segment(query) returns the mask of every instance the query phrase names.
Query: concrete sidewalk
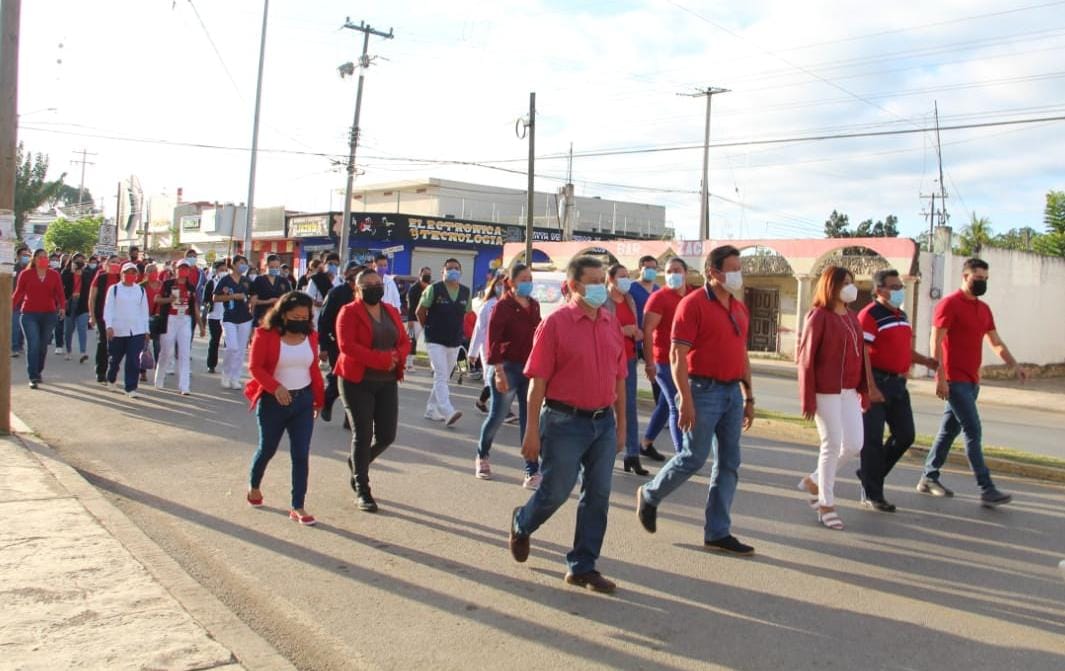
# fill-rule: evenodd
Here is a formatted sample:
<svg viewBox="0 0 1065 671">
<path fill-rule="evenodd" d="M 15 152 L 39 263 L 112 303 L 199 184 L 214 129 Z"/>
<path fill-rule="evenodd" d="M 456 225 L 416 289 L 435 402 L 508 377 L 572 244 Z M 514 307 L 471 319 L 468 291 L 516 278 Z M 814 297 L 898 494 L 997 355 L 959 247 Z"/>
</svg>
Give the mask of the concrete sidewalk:
<svg viewBox="0 0 1065 671">
<path fill-rule="evenodd" d="M 1000 405 L 1039 409 L 1057 412 L 1065 412 L 1065 394 L 1022 388 L 1018 382 L 1016 386 L 1002 386 L 997 380 L 980 386 L 980 402 Z M 751 358 L 752 374 L 794 379 L 797 379 L 797 369 L 793 361 Z M 935 381 L 928 378 L 911 378 L 908 382 L 908 388 L 912 393 L 935 397 Z"/>
<path fill-rule="evenodd" d="M 0 438 L 0 590 L 4 608 L 0 614 L 0 649 L 4 651 L 3 667 L 22 669 L 90 668 L 97 669 L 281 669 L 293 667 L 197 584 L 76 472 L 52 454 L 52 450 L 28 434 Z"/>
</svg>

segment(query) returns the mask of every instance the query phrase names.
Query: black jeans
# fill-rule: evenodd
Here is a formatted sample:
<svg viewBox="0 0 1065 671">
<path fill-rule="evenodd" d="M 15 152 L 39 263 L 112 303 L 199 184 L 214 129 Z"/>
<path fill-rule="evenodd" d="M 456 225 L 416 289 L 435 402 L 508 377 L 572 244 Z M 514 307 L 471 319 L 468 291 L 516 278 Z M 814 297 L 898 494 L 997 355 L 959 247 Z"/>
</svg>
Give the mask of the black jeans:
<svg viewBox="0 0 1065 671">
<path fill-rule="evenodd" d="M 358 488 L 365 488 L 369 486 L 368 466 L 395 441 L 398 419 L 398 385 L 396 380 L 382 381 L 365 380 L 356 383 L 341 378 L 339 382 L 341 399 L 353 430 L 351 446 L 351 461 L 353 465 L 353 484 Z"/>
<path fill-rule="evenodd" d="M 331 410 L 335 402 L 340 396 L 340 394 L 337 376 L 332 372 L 335 368 L 339 352 L 328 346 L 326 350 L 329 367 L 329 371 L 326 375 L 326 384 L 324 404 L 325 408 Z"/>
<path fill-rule="evenodd" d="M 894 466 L 913 444 L 915 439 L 915 427 L 910 398 L 905 377 L 890 376 L 875 370 L 873 376 L 876 384 L 884 398 L 884 403 L 874 403 L 863 416 L 864 428 L 864 442 L 861 454 L 861 480 L 868 498 L 875 501 L 884 500 L 884 481 Z M 884 437 L 885 424 L 891 433 L 885 442 Z"/>
<path fill-rule="evenodd" d="M 95 356 L 96 372 L 97 381 L 102 382 L 106 381 L 109 359 L 108 343 L 106 332 L 106 326 L 102 318 L 96 320 L 96 327 L 98 339 L 97 347 Z"/>
<path fill-rule="evenodd" d="M 219 347 L 223 333 L 222 320 L 207 319 L 210 336 L 207 357 L 207 368 L 212 370 L 216 368 L 218 364 Z"/>
</svg>

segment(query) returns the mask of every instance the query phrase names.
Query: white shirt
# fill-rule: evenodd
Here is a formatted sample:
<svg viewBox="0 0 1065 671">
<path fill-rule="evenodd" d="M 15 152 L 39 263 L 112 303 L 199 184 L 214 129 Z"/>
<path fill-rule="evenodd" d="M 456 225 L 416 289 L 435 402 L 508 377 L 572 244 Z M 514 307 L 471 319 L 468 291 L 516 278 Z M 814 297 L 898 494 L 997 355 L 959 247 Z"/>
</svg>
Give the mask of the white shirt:
<svg viewBox="0 0 1065 671">
<path fill-rule="evenodd" d="M 273 377 L 283 386 L 290 391 L 306 388 L 311 385 L 310 367 L 313 362 L 313 354 L 310 344 L 309 338 L 305 338 L 303 342 L 297 345 L 290 345 L 281 340 L 279 358 Z"/>
<path fill-rule="evenodd" d="M 388 274 L 383 274 L 382 277 L 384 292 L 383 301 L 391 305 L 402 314 L 402 303 L 400 293 L 397 285 L 393 276 Z"/>
<path fill-rule="evenodd" d="M 499 300 L 495 295 L 486 300 L 479 310 L 475 326 L 474 333 L 471 339 L 469 352 L 470 356 L 481 358 L 482 365 L 485 361 L 488 326 L 491 316 Z"/>
<path fill-rule="evenodd" d="M 112 329 L 115 337 L 125 337 L 149 333 L 149 310 L 146 291 L 142 286 L 135 284 L 127 287 L 124 283 L 118 283 L 107 290 L 104 308 L 104 323 L 108 329 Z"/>
</svg>

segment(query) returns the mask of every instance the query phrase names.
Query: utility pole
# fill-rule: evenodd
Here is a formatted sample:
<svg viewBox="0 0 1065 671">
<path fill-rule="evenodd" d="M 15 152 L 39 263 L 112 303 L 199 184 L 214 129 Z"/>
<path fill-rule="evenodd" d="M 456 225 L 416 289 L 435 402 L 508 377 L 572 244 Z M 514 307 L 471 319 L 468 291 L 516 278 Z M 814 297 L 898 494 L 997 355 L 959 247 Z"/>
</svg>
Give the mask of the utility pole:
<svg viewBox="0 0 1065 671">
<path fill-rule="evenodd" d="M 387 39 L 394 39 L 392 28 L 386 33 L 378 31 L 361 21 L 359 25 L 352 24 L 349 16 L 342 28 L 359 31 L 364 34 L 363 48 L 359 63 L 359 75 L 353 123 L 350 134 L 349 145 L 349 157 L 347 165 L 347 179 L 340 235 L 340 254 L 343 268 L 351 257 L 349 240 L 350 232 L 351 202 L 356 168 L 355 160 L 360 132 L 360 116 L 365 72 L 371 63 L 368 53 L 368 42 L 371 34 Z M 353 73 L 354 65 L 349 63 L 339 67 L 342 78 Z"/>
<path fill-rule="evenodd" d="M 262 86 L 265 54 L 269 0 L 264 0 L 263 18 L 261 34 L 253 128 L 252 146 L 250 163 L 248 195 L 246 209 L 243 254 L 248 257 L 250 263 L 252 248 L 252 234 L 254 218 L 254 198 L 258 145 Z"/>
<path fill-rule="evenodd" d="M 936 130 L 937 158 L 938 162 L 940 191 L 940 217 L 939 226 L 946 226 L 949 219 L 946 209 L 946 200 L 947 196 L 944 179 L 940 135 L 938 112 L 938 103 L 934 100 L 934 111 Z"/>
<path fill-rule="evenodd" d="M 71 164 L 81 164 L 81 172 L 78 195 L 78 201 L 77 203 L 80 215 L 80 210 L 83 200 L 85 177 L 85 167 L 88 165 L 95 165 L 95 163 L 86 160 L 88 156 L 96 156 L 97 154 L 89 152 L 83 148 L 82 150 L 73 152 L 81 155 L 81 160 L 71 160 Z"/>
<path fill-rule="evenodd" d="M 528 137 L 527 195 L 527 202 L 524 208 L 526 220 L 525 245 L 525 264 L 531 267 L 533 254 L 534 218 L 534 203 L 535 125 L 535 92 L 530 93 L 528 119 L 517 119 L 515 130 L 519 140 Z"/>
<path fill-rule="evenodd" d="M 677 94 L 692 97 L 706 97 L 706 105 L 703 166 L 700 211 L 700 240 L 706 240 L 710 239 L 709 228 L 709 151 L 711 108 L 712 97 L 717 94 L 730 92 L 730 90 L 718 87 L 707 87 L 703 89 L 697 89 L 695 93 L 685 94 Z"/>
<path fill-rule="evenodd" d="M 0 6 L 0 216 L 10 219 L 13 237 L 14 222 L 14 191 L 16 178 L 18 61 L 21 0 L 3 0 Z M 11 336 L 12 290 L 13 274 L 10 266 L 14 261 L 12 248 L 10 258 L 0 259 L 0 345 L 0 435 L 9 435 L 10 429 L 11 374 Z M 13 238 L 2 240 L 7 245 L 15 246 Z"/>
</svg>

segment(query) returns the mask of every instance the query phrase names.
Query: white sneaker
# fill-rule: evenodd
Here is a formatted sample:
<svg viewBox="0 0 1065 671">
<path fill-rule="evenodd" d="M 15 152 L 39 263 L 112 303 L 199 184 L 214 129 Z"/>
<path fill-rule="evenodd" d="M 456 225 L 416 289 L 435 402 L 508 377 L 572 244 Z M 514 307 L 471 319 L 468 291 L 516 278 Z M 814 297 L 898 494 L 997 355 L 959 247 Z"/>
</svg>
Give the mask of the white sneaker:
<svg viewBox="0 0 1065 671">
<path fill-rule="evenodd" d="M 431 421 L 440 422 L 444 421 L 445 417 L 439 413 L 433 410 L 427 410 L 424 416 L 424 418 Z"/>
<path fill-rule="evenodd" d="M 56 347 L 54 351 L 55 356 L 56 355 L 61 355 L 65 353 L 65 350 L 61 347 Z"/>
<path fill-rule="evenodd" d="M 523 488 L 534 491 L 538 489 L 542 480 L 540 473 L 537 473 L 525 476 L 523 482 Z"/>
<path fill-rule="evenodd" d="M 475 460 L 475 476 L 479 479 L 483 479 L 488 480 L 492 479 L 492 474 L 488 458 L 482 458 L 478 456 Z"/>
<path fill-rule="evenodd" d="M 224 375 L 221 378 L 221 387 L 225 389 L 231 388 L 231 383 L 229 378 Z"/>
<path fill-rule="evenodd" d="M 231 381 L 231 389 L 238 390 L 242 390 L 244 387 L 243 383 L 242 383 L 239 378 Z"/>
<path fill-rule="evenodd" d="M 126 392 L 126 396 L 131 399 L 137 399 L 141 397 L 141 394 L 136 390 L 131 390 L 133 391 Z"/>
<path fill-rule="evenodd" d="M 110 382 L 106 385 L 108 390 L 116 393 L 124 391 L 124 387 L 119 385 L 117 382 Z"/>
</svg>

